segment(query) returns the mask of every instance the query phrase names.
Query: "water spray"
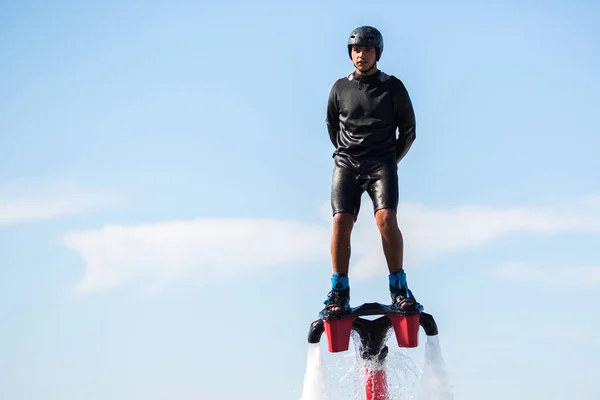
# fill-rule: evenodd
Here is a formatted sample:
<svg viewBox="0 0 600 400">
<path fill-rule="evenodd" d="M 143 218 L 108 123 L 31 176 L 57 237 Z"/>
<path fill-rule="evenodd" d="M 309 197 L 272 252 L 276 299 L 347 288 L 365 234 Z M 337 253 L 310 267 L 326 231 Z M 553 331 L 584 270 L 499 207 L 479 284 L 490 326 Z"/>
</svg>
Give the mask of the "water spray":
<svg viewBox="0 0 600 400">
<path fill-rule="evenodd" d="M 400 311 L 390 306 L 377 303 L 365 303 L 342 314 L 321 312 L 319 319 L 311 323 L 308 335 L 308 343 L 312 345 L 319 344 L 323 333 L 327 334 L 328 352 L 333 353 L 348 351 L 352 331 L 356 332 L 360 339 L 360 354 L 365 363 L 365 392 L 367 400 L 389 400 L 388 384 L 385 369 L 385 361 L 389 351 L 386 342 L 388 338 L 388 330 L 393 329 L 398 347 L 413 348 L 418 346 L 419 327 L 422 327 L 427 336 L 436 336 L 439 332 L 433 316 L 424 312 L 421 304 L 416 310 Z M 368 319 L 363 317 L 379 316 L 375 319 Z"/>
</svg>

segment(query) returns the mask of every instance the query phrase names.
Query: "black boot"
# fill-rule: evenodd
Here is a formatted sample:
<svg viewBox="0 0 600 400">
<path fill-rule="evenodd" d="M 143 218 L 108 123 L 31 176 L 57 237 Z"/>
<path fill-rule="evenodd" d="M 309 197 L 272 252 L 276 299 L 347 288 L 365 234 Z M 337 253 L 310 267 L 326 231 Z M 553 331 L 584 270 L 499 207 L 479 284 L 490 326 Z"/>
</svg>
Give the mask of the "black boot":
<svg viewBox="0 0 600 400">
<path fill-rule="evenodd" d="M 324 302 L 325 306 L 324 313 L 342 313 L 350 311 L 350 294 L 349 281 L 347 276 L 343 274 L 334 274 L 331 279 L 332 285 L 332 290 L 328 293 L 328 297 Z"/>
<path fill-rule="evenodd" d="M 389 275 L 389 288 L 392 301 L 392 307 L 400 311 L 414 311 L 419 310 L 420 306 L 416 299 L 407 285 L 405 272 L 401 270 L 397 272 Z"/>
</svg>

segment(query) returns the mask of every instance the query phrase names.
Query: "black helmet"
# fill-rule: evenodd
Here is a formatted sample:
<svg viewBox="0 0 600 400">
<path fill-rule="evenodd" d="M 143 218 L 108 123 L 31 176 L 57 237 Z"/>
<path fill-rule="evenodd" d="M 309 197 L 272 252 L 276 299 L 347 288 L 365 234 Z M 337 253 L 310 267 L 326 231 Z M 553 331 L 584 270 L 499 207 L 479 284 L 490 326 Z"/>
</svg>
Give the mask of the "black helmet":
<svg viewBox="0 0 600 400">
<path fill-rule="evenodd" d="M 348 53 L 351 58 L 351 52 L 352 46 L 371 46 L 376 48 L 377 56 L 376 60 L 379 61 L 380 58 L 383 51 L 383 38 L 380 32 L 376 28 L 369 26 L 361 26 L 352 31 L 348 41 Z"/>
</svg>

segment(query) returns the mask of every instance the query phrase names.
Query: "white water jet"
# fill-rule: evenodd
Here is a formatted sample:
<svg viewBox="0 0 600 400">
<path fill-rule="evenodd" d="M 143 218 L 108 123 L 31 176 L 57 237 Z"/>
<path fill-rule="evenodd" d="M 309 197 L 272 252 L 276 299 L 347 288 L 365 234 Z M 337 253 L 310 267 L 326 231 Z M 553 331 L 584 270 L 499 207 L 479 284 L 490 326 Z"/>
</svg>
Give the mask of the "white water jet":
<svg viewBox="0 0 600 400">
<path fill-rule="evenodd" d="M 416 400 L 453 400 L 452 388 L 449 381 L 441 351 L 438 335 L 433 336 L 428 336 L 425 351 L 425 362 L 420 384 L 420 392 Z"/>
<path fill-rule="evenodd" d="M 319 343 L 314 344 L 309 344 L 308 349 L 307 361 L 302 395 L 301 400 L 328 400 L 324 364 Z"/>
</svg>

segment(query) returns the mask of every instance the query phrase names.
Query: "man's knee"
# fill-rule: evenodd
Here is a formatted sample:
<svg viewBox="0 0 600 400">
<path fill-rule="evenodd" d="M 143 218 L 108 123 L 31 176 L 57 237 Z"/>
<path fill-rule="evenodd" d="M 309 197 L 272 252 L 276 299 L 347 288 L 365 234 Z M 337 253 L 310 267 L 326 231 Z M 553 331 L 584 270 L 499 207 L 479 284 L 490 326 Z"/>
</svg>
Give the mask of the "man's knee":
<svg viewBox="0 0 600 400">
<path fill-rule="evenodd" d="M 394 209 L 381 209 L 376 211 L 376 216 L 375 214 L 377 225 L 379 230 L 383 232 L 390 231 L 398 229 L 397 214 Z"/>
<path fill-rule="evenodd" d="M 338 231 L 346 231 L 351 230 L 355 222 L 355 218 L 353 214 L 349 213 L 336 213 L 333 218 L 334 229 Z"/>
</svg>

